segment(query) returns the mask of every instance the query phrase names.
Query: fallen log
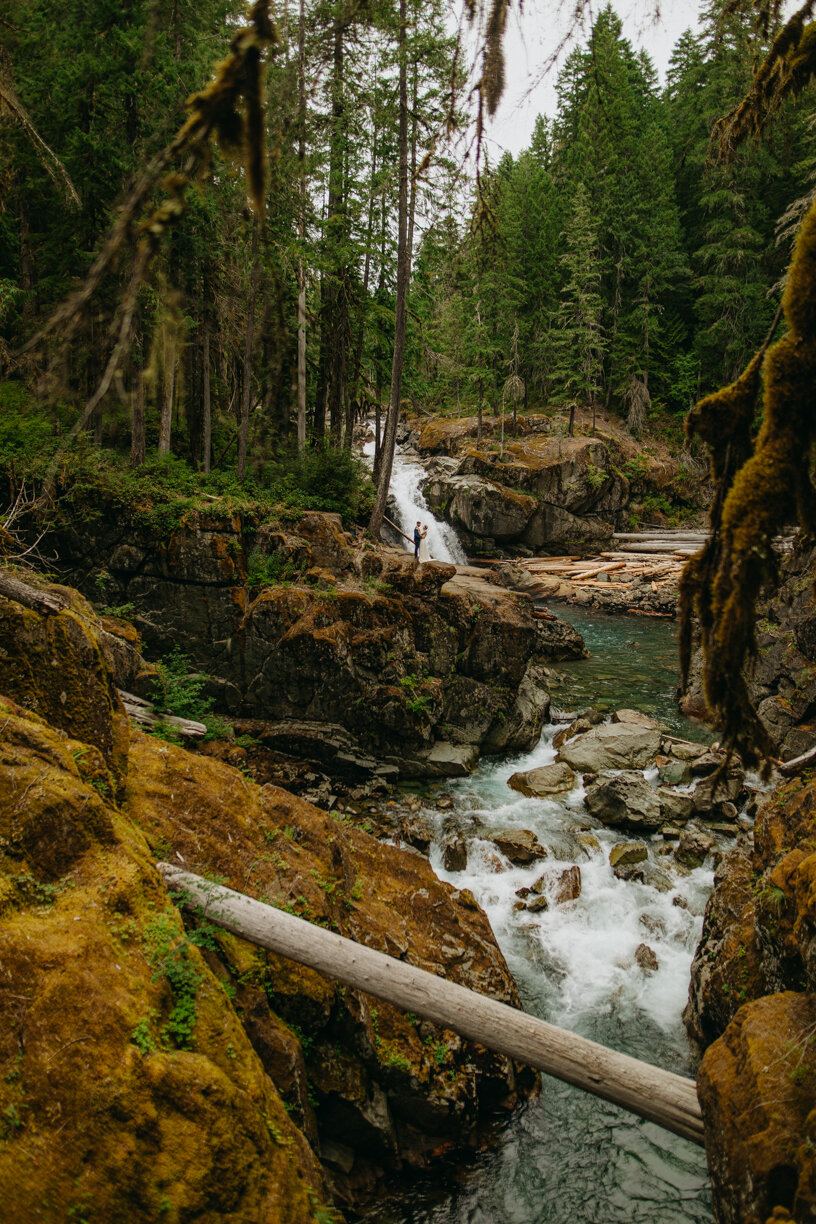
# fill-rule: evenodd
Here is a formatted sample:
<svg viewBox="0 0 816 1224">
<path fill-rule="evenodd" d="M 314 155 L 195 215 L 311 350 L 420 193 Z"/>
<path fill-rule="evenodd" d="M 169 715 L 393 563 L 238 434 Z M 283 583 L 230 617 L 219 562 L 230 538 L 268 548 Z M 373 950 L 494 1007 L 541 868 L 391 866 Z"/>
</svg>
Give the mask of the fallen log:
<svg viewBox="0 0 816 1224">
<path fill-rule="evenodd" d="M 777 765 L 779 772 L 785 776 L 794 776 L 816 762 L 816 746 L 797 757 L 789 761 Z"/>
<path fill-rule="evenodd" d="M 151 730 L 160 725 L 167 725 L 172 728 L 185 738 L 201 738 L 206 735 L 207 729 L 203 723 L 164 713 L 157 712 L 152 704 L 138 697 L 123 690 L 119 690 L 123 705 L 128 716 L 131 720 Z"/>
<path fill-rule="evenodd" d="M 299 918 L 164 862 L 157 866 L 168 888 L 180 893 L 184 907 L 243 938 L 461 1034 L 470 1039 L 618 1105 L 702 1146 L 703 1124 L 694 1082 L 560 1029 L 488 997 L 331 932 Z"/>
<path fill-rule="evenodd" d="M 32 584 L 28 583 L 3 570 L 0 574 L 0 594 L 35 611 L 49 611 L 58 612 L 67 608 L 69 604 L 67 599 L 52 592 L 44 591 Z"/>
</svg>

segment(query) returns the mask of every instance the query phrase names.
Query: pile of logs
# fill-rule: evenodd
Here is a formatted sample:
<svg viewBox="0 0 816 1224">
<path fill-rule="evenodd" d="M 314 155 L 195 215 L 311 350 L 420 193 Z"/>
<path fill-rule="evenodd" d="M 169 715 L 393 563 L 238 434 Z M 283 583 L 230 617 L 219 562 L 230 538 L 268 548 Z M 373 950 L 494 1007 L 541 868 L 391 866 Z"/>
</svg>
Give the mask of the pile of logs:
<svg viewBox="0 0 816 1224">
<path fill-rule="evenodd" d="M 656 556 L 652 554 L 615 551 L 602 553 L 590 561 L 576 557 L 534 558 L 522 563 L 531 575 L 538 577 L 555 577 L 581 586 L 604 587 L 615 584 L 622 589 L 629 588 L 635 578 L 649 582 L 655 590 L 670 584 L 676 584 L 688 556 L 677 552 Z"/>
</svg>

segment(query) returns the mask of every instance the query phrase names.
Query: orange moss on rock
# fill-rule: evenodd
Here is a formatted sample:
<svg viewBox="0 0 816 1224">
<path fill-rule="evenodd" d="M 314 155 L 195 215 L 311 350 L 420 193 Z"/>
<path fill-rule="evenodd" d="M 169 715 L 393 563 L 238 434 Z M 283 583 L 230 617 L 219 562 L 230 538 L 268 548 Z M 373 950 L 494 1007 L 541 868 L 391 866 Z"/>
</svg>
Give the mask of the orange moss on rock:
<svg viewBox="0 0 816 1224">
<path fill-rule="evenodd" d="M 518 995 L 483 912 L 437 879 L 426 859 L 411 851 L 395 849 L 272 785 L 260 787 L 217 760 L 192 756 L 138 734 L 134 740 L 125 809 L 157 850 L 192 870 L 316 922 L 362 943 L 515 1005 Z M 502 1102 L 508 1106 L 535 1088 L 536 1076 L 517 1072 L 509 1061 L 429 1025 L 421 1025 L 392 1006 L 331 982 L 312 971 L 218 933 L 218 956 L 234 985 L 238 1007 L 252 1006 L 256 1034 L 265 1024 L 259 996 L 304 1039 L 305 1064 L 320 1103 L 320 1132 L 349 1149 L 356 1164 L 419 1162 L 442 1135 L 462 1141 L 486 1110 Z M 293 1073 L 286 1099 L 298 1117 L 309 1117 L 302 1087 Z"/>
<path fill-rule="evenodd" d="M 125 1224 L 137 1219 L 285 1224 L 313 1220 L 325 1189 L 317 1160 L 285 1110 L 224 990 L 184 933 L 179 915 L 169 901 L 141 833 L 81 774 L 86 747 L 4 700 L 0 721 L 2 839 L 0 851 L 0 1189 L 4 1220 L 12 1224 L 80 1218 Z"/>
<path fill-rule="evenodd" d="M 0 596 L 0 658 L 2 662 L 2 692 L 56 727 L 69 731 L 74 737 L 99 748 L 119 785 L 127 768 L 128 726 L 126 717 L 108 667 L 90 606 L 75 593 L 63 588 L 49 588 L 61 595 L 70 595 L 77 606 L 67 606 L 62 611 L 43 614 L 32 610 L 13 600 Z"/>
</svg>

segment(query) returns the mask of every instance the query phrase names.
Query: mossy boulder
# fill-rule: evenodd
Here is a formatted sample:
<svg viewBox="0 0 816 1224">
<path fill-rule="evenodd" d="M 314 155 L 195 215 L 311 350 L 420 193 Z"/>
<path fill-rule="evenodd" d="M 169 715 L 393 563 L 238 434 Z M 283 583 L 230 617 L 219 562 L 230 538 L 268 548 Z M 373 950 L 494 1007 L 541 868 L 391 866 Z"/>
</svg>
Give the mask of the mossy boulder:
<svg viewBox="0 0 816 1224">
<path fill-rule="evenodd" d="M 0 700 L 1 809 L 31 826 L 46 813 L 60 813 L 47 824 L 48 837 L 17 837 L 7 821 L 0 846 L 0 1111 L 0 1196 L 5 1220 L 88 1218 L 128 1224 L 133 1218 L 284 1223 L 314 1220 L 328 1192 L 319 1164 L 301 1132 L 290 1119 L 225 992 L 185 933 L 179 914 L 168 900 L 143 836 L 83 775 L 83 746 L 6 699 Z"/>
<path fill-rule="evenodd" d="M 99 749 L 118 786 L 127 768 L 128 724 L 106 655 L 106 633 L 87 602 L 75 591 L 26 577 L 25 585 L 33 594 L 38 590 L 58 605 L 56 609 L 38 610 L 0 593 L 0 688 L 3 693 L 53 726 L 69 732 L 73 737 Z"/>
</svg>

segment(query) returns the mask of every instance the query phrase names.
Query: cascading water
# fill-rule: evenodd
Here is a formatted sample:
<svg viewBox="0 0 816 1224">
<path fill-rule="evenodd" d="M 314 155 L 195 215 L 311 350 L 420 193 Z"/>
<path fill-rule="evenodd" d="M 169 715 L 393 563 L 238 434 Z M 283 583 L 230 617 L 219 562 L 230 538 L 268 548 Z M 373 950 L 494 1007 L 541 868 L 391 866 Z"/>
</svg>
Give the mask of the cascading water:
<svg viewBox="0 0 816 1224">
<path fill-rule="evenodd" d="M 427 538 L 430 555 L 433 560 L 464 564 L 468 559 L 453 527 L 435 517 L 429 508 L 421 489 L 421 484 L 426 475 L 421 463 L 403 458 L 397 448 L 394 457 L 390 487 L 390 492 L 396 504 L 398 525 L 407 536 L 412 537 L 416 521 L 428 526 Z M 373 461 L 374 443 L 370 442 L 364 445 L 364 455 L 369 461 Z M 403 540 L 406 551 L 412 547 L 408 542 Z"/>
<path fill-rule="evenodd" d="M 681 1074 L 694 1076 L 693 1060 L 681 1021 L 692 955 L 701 933 L 703 911 L 713 878 L 710 869 L 683 870 L 661 855 L 662 837 L 652 839 L 646 883 L 616 879 L 609 864 L 609 849 L 628 835 L 601 827 L 587 814 L 581 780 L 570 793 L 549 800 L 526 798 L 506 786 L 510 774 L 553 762 L 555 727 L 549 727 L 532 753 L 508 761 L 484 761 L 473 775 L 442 787 L 455 800 L 452 809 L 441 812 L 431 801 L 422 812 L 437 831 L 430 859 L 439 876 L 460 889 L 469 888 L 483 907 L 520 989 L 525 1010 L 607 1045 Z M 379 1224 L 628 1224 L 699 1224 L 712 1218 L 704 1151 L 607 1103 L 544 1076 L 542 1097 L 515 1113 L 490 1151 L 481 1153 L 469 1169 L 452 1168 L 446 1178 L 425 1182 L 365 1215 Z M 700 729 L 679 718 L 673 700 L 676 648 L 670 626 L 582 614 L 576 618 L 594 657 L 585 663 L 561 665 L 568 679 L 554 697 L 561 706 L 587 696 L 586 664 L 593 665 L 594 704 L 604 701 L 612 708 L 637 704 L 691 738 L 700 738 Z M 552 881 L 577 860 L 583 873 L 581 897 L 565 906 L 554 901 L 555 882 L 546 885 L 550 908 L 538 914 L 519 907 L 518 889 L 530 888 L 546 870 Z M 531 828 L 548 851 L 546 862 L 516 867 L 502 859 L 489 837 L 491 828 Z M 443 868 L 442 841 L 452 833 L 467 837 L 468 860 L 465 872 L 449 873 Z M 657 970 L 642 970 L 634 958 L 643 943 L 657 956 Z"/>
</svg>

